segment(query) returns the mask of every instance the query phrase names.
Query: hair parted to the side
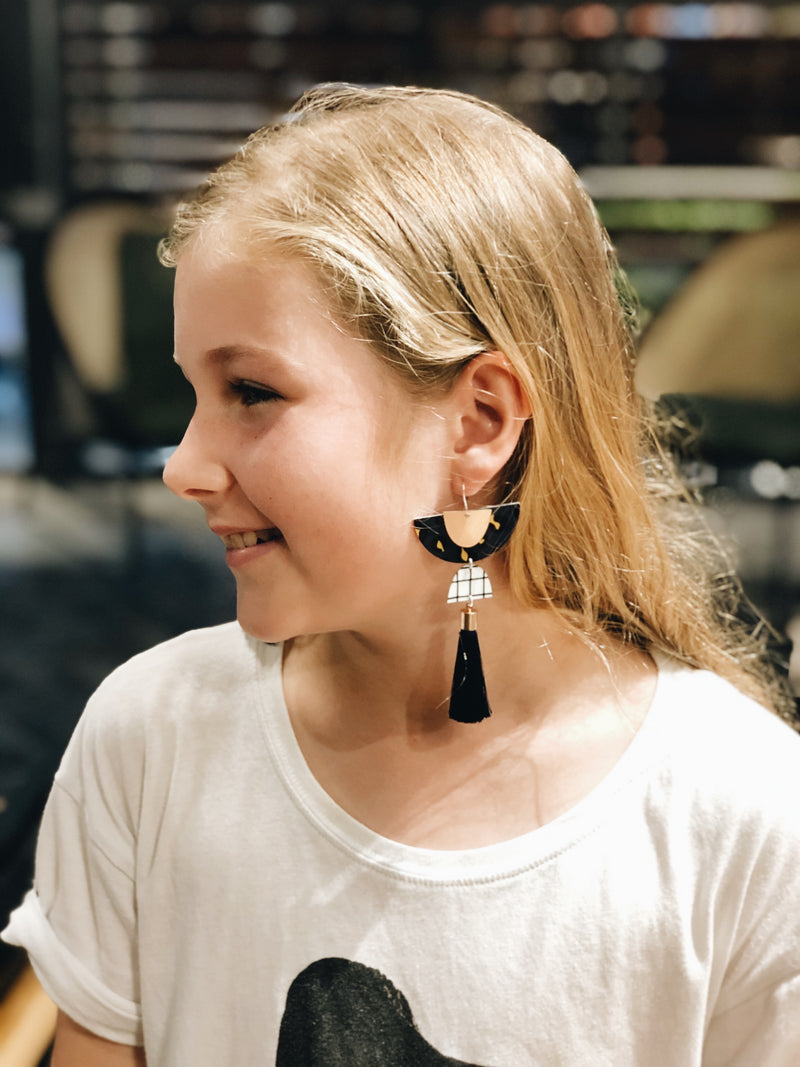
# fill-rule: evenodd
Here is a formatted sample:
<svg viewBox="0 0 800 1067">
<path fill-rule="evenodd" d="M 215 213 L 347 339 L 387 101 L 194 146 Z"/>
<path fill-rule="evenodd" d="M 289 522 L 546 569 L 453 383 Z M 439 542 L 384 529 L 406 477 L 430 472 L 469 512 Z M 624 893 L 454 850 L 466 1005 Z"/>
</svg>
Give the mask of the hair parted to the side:
<svg viewBox="0 0 800 1067">
<path fill-rule="evenodd" d="M 764 656 L 764 637 L 735 619 L 738 586 L 682 489 L 633 384 L 633 342 L 621 278 L 610 243 L 578 178 L 560 152 L 525 126 L 492 105 L 454 91 L 324 84 L 306 94 L 282 122 L 255 132 L 234 158 L 213 173 L 194 199 L 183 205 L 161 250 L 162 262 L 174 266 L 187 246 L 196 243 L 242 260 L 272 253 L 301 256 L 314 267 L 339 317 L 423 394 L 447 387 L 472 357 L 487 349 L 503 352 L 529 395 L 532 411 L 497 494 L 521 502 L 520 521 L 507 551 L 511 589 L 524 604 L 549 607 L 596 642 L 608 631 L 630 642 L 666 651 L 691 664 L 714 670 L 757 699 L 789 714 L 790 702 Z"/>
</svg>

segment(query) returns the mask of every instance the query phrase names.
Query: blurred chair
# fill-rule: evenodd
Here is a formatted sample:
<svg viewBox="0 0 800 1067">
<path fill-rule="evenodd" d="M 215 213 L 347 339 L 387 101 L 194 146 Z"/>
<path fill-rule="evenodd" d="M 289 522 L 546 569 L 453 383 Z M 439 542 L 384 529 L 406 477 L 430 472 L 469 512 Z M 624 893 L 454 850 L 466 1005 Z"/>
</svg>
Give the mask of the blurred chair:
<svg viewBox="0 0 800 1067">
<path fill-rule="evenodd" d="M 800 402 L 800 222 L 791 222 L 729 240 L 697 270 L 653 322 L 643 338 L 636 381 L 642 394 L 653 398 L 670 393 L 702 395 L 745 402 L 766 403 Z"/>
<path fill-rule="evenodd" d="M 771 461 L 786 467 L 800 463 L 800 222 L 792 222 L 729 240 L 694 273 L 647 329 L 640 346 L 636 384 L 643 395 L 658 401 L 669 416 L 682 412 L 695 430 L 701 457 L 724 469 Z"/>
<path fill-rule="evenodd" d="M 663 398 L 671 412 L 683 407 L 698 430 L 702 456 L 722 467 L 769 459 L 786 466 L 800 462 L 800 223 L 789 223 L 734 239 L 724 244 L 689 280 L 651 324 L 642 341 L 637 372 L 638 390 L 651 399 Z"/>
<path fill-rule="evenodd" d="M 56 1024 L 57 1008 L 44 992 L 31 967 L 27 964 L 0 1003 L 0 1067 L 37 1067 L 43 1060 L 52 1042 Z"/>
<path fill-rule="evenodd" d="M 45 260 L 45 284 L 52 312 L 65 349 L 85 417 L 76 452 L 80 474 L 129 477 L 159 472 L 166 449 L 178 444 L 192 411 L 190 392 L 172 361 L 172 272 L 159 264 L 156 255 L 157 241 L 167 228 L 164 217 L 148 206 L 133 201 L 102 201 L 81 205 L 65 215 L 52 234 Z"/>
<path fill-rule="evenodd" d="M 793 509 L 800 500 L 800 222 L 788 222 L 725 242 L 689 279 L 646 330 L 640 348 L 636 384 L 678 428 L 675 446 L 686 462 L 701 460 L 701 475 L 709 485 L 726 487 L 738 494 L 770 505 L 773 518 L 772 570 L 767 582 L 775 624 L 784 626 L 800 596 L 800 590 L 788 588 L 792 564 Z"/>
</svg>

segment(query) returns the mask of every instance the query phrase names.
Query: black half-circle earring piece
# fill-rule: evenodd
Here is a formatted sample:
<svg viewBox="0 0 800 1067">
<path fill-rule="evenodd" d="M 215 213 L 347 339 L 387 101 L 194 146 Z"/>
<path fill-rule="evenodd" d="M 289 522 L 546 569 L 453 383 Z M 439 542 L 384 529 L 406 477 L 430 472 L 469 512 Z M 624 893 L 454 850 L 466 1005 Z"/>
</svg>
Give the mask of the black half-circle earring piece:
<svg viewBox="0 0 800 1067">
<path fill-rule="evenodd" d="M 518 501 L 490 507 L 467 509 L 466 498 L 464 511 L 451 511 L 415 519 L 413 524 L 422 545 L 433 555 L 448 562 L 464 564 L 452 579 L 447 603 L 466 603 L 462 611 L 457 653 L 451 690 L 449 716 L 455 721 L 467 723 L 480 722 L 491 714 L 486 691 L 477 632 L 477 614 L 474 608 L 474 600 L 492 597 L 491 585 L 485 571 L 474 563 L 493 554 L 507 543 L 517 523 L 520 507 Z"/>
</svg>

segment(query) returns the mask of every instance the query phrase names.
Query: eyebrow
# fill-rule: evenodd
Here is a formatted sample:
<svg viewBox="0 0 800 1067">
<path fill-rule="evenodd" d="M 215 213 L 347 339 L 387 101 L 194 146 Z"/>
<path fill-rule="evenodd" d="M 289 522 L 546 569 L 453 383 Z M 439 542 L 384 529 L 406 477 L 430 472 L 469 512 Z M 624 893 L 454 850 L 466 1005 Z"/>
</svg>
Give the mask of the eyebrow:
<svg viewBox="0 0 800 1067">
<path fill-rule="evenodd" d="M 234 344 L 221 346 L 210 350 L 205 353 L 207 359 L 214 364 L 225 364 L 238 357 L 251 355 L 266 356 L 273 355 L 268 349 L 255 345 Z"/>
<path fill-rule="evenodd" d="M 234 344 L 221 346 L 208 350 L 205 354 L 205 358 L 214 365 L 224 365 L 238 357 L 251 355 L 266 356 L 272 355 L 271 350 L 252 345 L 242 345 Z M 182 366 L 176 352 L 173 352 L 173 360 L 178 366 Z"/>
</svg>

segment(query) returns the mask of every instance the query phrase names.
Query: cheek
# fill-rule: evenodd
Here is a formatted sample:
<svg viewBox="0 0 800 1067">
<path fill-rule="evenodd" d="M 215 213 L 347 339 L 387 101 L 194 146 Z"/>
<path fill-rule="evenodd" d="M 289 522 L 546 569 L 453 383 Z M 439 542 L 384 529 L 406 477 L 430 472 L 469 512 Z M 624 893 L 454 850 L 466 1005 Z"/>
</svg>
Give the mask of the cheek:
<svg viewBox="0 0 800 1067">
<path fill-rule="evenodd" d="M 417 515 L 440 509 L 443 480 L 441 420 L 428 418 L 421 425 L 386 402 L 376 407 L 374 403 L 352 404 L 289 412 L 275 429 L 257 441 L 239 443 L 248 460 L 240 466 L 240 485 L 250 500 L 278 525 L 298 529 L 300 525 L 340 544 L 349 537 L 359 538 L 367 532 L 398 547 L 405 542 L 406 529 Z"/>
<path fill-rule="evenodd" d="M 341 423 L 328 421 L 325 434 L 317 432 L 283 432 L 266 435 L 255 445 L 251 442 L 244 460 L 238 464 L 237 479 L 241 490 L 255 508 L 281 528 L 296 550 L 313 543 L 311 536 L 320 543 L 340 547 L 347 539 L 349 525 L 362 527 L 374 505 L 377 490 L 375 465 L 366 442 Z"/>
</svg>

